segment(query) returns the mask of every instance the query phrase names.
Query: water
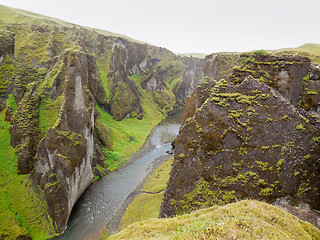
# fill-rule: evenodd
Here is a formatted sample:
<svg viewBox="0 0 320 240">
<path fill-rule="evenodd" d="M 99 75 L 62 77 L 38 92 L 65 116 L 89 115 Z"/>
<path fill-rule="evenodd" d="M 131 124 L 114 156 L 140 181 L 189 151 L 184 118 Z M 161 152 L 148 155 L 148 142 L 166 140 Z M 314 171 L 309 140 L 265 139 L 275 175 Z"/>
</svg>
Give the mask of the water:
<svg viewBox="0 0 320 240">
<path fill-rule="evenodd" d="M 67 231 L 58 239 L 99 239 L 102 231 L 106 229 L 107 224 L 112 220 L 127 198 L 137 187 L 140 183 L 148 174 L 152 170 L 154 162 L 160 157 L 166 155 L 171 148 L 171 140 L 178 134 L 183 112 L 181 111 L 162 121 L 154 130 L 150 135 L 142 148 L 138 152 L 134 154 L 128 162 L 118 169 L 112 172 L 87 188 L 87 189 L 75 205 L 69 220 Z"/>
</svg>

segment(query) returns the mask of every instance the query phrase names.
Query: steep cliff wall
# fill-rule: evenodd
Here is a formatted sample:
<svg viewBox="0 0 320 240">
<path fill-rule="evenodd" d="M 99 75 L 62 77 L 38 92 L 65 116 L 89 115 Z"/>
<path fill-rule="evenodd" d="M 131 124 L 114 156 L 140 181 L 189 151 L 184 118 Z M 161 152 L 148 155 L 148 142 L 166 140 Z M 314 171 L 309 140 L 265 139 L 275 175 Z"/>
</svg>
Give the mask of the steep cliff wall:
<svg viewBox="0 0 320 240">
<path fill-rule="evenodd" d="M 314 75 L 318 68 L 305 57 L 293 56 L 276 56 L 254 54 L 241 56 L 239 67 L 235 68 L 227 80 L 216 80 L 206 77 L 196 88 L 193 94 L 188 100 L 184 122 L 177 137 L 174 163 L 161 208 L 160 216 L 164 217 L 186 212 L 214 204 L 224 204 L 242 199 L 253 198 L 273 203 L 277 202 L 285 203 L 310 209 L 320 209 L 320 193 L 319 144 L 320 128 L 318 114 L 315 105 L 319 106 L 319 102 L 306 105 L 303 100 L 306 94 L 305 85 L 306 79 L 319 79 Z M 316 100 L 320 89 L 316 87 L 317 80 L 313 80 L 307 84 Z"/>
<path fill-rule="evenodd" d="M 222 78 L 226 79 L 232 72 L 234 67 L 240 65 L 240 54 L 238 53 L 215 53 L 205 57 L 202 67 L 203 71 L 204 77 L 208 77 L 216 79 L 222 79 Z"/>
<path fill-rule="evenodd" d="M 40 99 L 36 92 L 39 81 L 42 75 L 32 66 L 21 64 L 14 59 L 13 48 L 14 50 L 14 34 L 6 31 L 0 31 L 0 90 L 0 144 L 1 148 L 0 159 L 0 224 L 0 239 L 43 239 L 49 235 L 54 236 L 55 232 L 51 218 L 46 211 L 48 207 L 43 193 L 36 184 L 35 185 L 28 174 L 20 175 L 16 174 L 27 173 L 32 170 L 34 162 L 34 156 L 40 136 L 39 123 L 38 125 Z"/>
<path fill-rule="evenodd" d="M 16 12 L 12 9 L 0 6 L 0 10 L 4 13 L 0 17 L 0 112 L 10 124 L 11 142 L 16 160 L 16 173 L 33 181 L 38 191 L 38 185 L 41 189 L 41 198 L 44 203 L 47 220 L 52 219 L 56 233 L 61 233 L 65 228 L 73 206 L 79 197 L 94 178 L 98 179 L 128 159 L 131 153 L 137 150 L 143 143 L 153 125 L 157 123 L 165 116 L 182 107 L 187 96 L 202 74 L 200 68 L 201 60 L 194 59 L 189 64 L 189 58 L 181 58 L 166 49 L 152 46 L 102 31 L 81 27 L 54 19 L 39 16 L 33 17 L 31 13 Z M 48 235 L 54 235 L 51 224 L 47 229 L 43 227 Z M 186 84 L 183 91 L 178 90 L 182 83 Z M 31 225 L 25 224 L 20 229 L 27 229 Z M 7 161 L 6 156 L 1 161 Z M 10 15 L 10 19 L 3 17 Z"/>
<path fill-rule="evenodd" d="M 95 148 L 94 134 L 95 118 L 95 100 L 94 96 L 99 86 L 94 58 L 81 52 L 75 51 L 66 51 L 59 59 L 66 68 L 65 75 L 59 82 L 55 81 L 51 89 L 59 89 L 63 85 L 63 93 L 57 94 L 52 90 L 51 95 L 52 98 L 62 98 L 57 120 L 46 132 L 46 137 L 40 141 L 35 158 L 35 169 L 32 175 L 44 191 L 45 196 L 48 203 L 49 211 L 56 224 L 56 228 L 59 232 L 63 231 L 65 227 L 74 204 L 91 182 L 93 176 L 92 165 Z"/>
</svg>

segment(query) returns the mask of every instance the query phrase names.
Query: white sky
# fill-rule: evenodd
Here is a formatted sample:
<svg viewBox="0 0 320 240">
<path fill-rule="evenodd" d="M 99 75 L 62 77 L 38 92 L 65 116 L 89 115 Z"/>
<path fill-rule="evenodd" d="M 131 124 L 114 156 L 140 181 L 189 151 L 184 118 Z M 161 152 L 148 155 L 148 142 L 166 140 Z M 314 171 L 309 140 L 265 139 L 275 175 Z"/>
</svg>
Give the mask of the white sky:
<svg viewBox="0 0 320 240">
<path fill-rule="evenodd" d="M 192 52 L 209 53 L 221 51 L 248 51 L 258 49 L 276 49 L 288 47 L 297 47 L 305 43 L 320 43 L 320 28 L 319 24 L 320 8 L 320 0 L 207 0 L 162 0 L 158 1 L 144 0 L 55 0 L 48 1 L 41 0 L 0 0 L 0 4 L 22 9 L 61 19 L 76 24 L 103 29 L 113 32 L 123 34 L 135 39 L 153 44 L 157 46 L 164 47 L 176 53 L 187 53 Z"/>
</svg>

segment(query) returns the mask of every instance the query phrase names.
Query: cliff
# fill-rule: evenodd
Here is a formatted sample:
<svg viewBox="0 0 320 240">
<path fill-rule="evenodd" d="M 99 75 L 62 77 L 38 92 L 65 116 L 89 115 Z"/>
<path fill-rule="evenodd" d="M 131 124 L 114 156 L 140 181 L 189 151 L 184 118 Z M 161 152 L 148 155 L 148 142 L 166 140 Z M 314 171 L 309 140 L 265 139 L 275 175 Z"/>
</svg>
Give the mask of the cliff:
<svg viewBox="0 0 320 240">
<path fill-rule="evenodd" d="M 14 236 L 12 228 L 19 229 L 16 235 L 36 237 L 39 232 L 43 235 L 41 239 L 61 233 L 66 227 L 73 205 L 92 181 L 101 177 L 125 162 L 143 143 L 152 127 L 165 116 L 184 106 L 185 100 L 201 77 L 201 59 L 180 58 L 166 49 L 153 46 L 107 32 L 83 27 L 23 11 L 0 6 L 1 14 L 0 19 L 0 108 L 3 133 L 12 141 L 2 143 L 1 147 L 5 149 L 10 148 L 9 155 L 0 156 L 4 166 L 14 170 L 6 175 L 4 170 L 0 171 L 3 176 L 15 180 L 26 178 L 25 182 L 21 180 L 20 188 L 28 182 L 30 196 L 39 195 L 41 210 L 36 210 L 33 217 L 40 219 L 47 225 L 32 228 L 35 221 L 29 219 L 24 208 L 8 206 L 6 202 L 0 202 L 0 208 L 21 213 L 10 215 L 15 221 L 11 230 L 5 227 L 7 220 L 0 229 L 2 236 Z M 34 197 L 26 200 L 32 209 Z M 13 196 L 14 189 L 5 189 Z M 183 91 L 179 89 L 184 84 Z"/>
<path fill-rule="evenodd" d="M 160 212 L 161 217 L 172 216 L 215 204 L 221 205 L 247 198 L 261 200 L 271 203 L 281 203 L 296 206 L 305 209 L 320 209 L 319 180 L 319 140 L 320 132 L 318 103 L 319 90 L 317 73 L 320 66 L 312 64 L 308 58 L 299 56 L 273 56 L 260 51 L 252 54 L 244 54 L 240 56 L 238 66 L 234 67 L 231 74 L 226 80 L 222 79 L 205 78 L 196 88 L 192 96 L 188 99 L 184 121 L 176 141 L 176 148 L 174 162 Z M 205 68 L 209 65 L 204 64 Z"/>
</svg>

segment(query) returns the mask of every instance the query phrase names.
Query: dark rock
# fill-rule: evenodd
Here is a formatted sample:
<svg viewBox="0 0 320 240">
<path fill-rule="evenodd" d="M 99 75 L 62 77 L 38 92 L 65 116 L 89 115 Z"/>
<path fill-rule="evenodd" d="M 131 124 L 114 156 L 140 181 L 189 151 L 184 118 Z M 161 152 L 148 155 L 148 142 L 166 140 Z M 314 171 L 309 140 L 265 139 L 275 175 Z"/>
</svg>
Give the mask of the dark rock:
<svg viewBox="0 0 320 240">
<path fill-rule="evenodd" d="M 0 64 L 2 63 L 5 56 L 7 54 L 11 57 L 15 56 L 14 55 L 14 41 L 15 33 L 14 33 L 10 31 L 1 30 L 0 33 Z"/>
<path fill-rule="evenodd" d="M 207 77 L 215 79 L 227 79 L 228 77 L 232 72 L 234 67 L 240 65 L 240 57 L 238 53 L 217 53 L 206 56 L 203 62 L 202 67 L 204 77 Z"/>
<path fill-rule="evenodd" d="M 230 76 L 228 82 L 224 80 L 217 81 L 207 78 L 198 85 L 187 103 L 185 118 L 176 141 L 175 156 L 173 167 L 161 207 L 160 216 L 164 217 L 191 211 L 199 208 L 216 204 L 224 204 L 242 199 L 252 198 L 272 203 L 285 198 L 289 204 L 296 206 L 306 205 L 313 209 L 320 210 L 320 193 L 319 144 L 320 128 L 319 121 L 314 119 L 308 112 L 298 107 L 299 94 L 303 94 L 297 87 L 302 85 L 303 78 L 309 74 L 310 60 L 297 56 L 291 57 L 257 56 L 255 60 L 242 62 L 241 70 L 237 67 Z M 284 79 L 280 73 L 284 68 L 290 77 L 283 81 L 287 87 L 282 88 L 276 83 Z M 271 76 L 260 82 L 252 76 L 259 78 L 267 72 Z M 242 61 L 246 61 L 247 56 L 243 56 Z M 272 73 L 270 69 L 279 69 Z M 249 69 L 256 69 L 255 73 Z M 259 65 L 262 71 L 258 71 Z"/>
<path fill-rule="evenodd" d="M 126 71 L 127 59 L 127 51 L 126 47 L 119 43 L 115 48 L 111 61 L 111 66 L 112 72 L 109 73 L 109 77 L 113 78 L 113 82 L 111 90 L 110 99 L 111 113 L 116 120 L 121 120 L 125 118 L 130 117 L 130 114 L 135 113 L 138 119 L 142 119 L 143 115 L 143 111 L 137 89 L 135 84 L 129 79 Z"/>
<path fill-rule="evenodd" d="M 17 170 L 18 174 L 26 174 L 30 173 L 34 166 L 34 159 L 36 152 L 37 145 L 40 140 L 40 136 L 39 123 L 38 119 L 39 117 L 39 106 L 40 100 L 39 96 L 35 93 L 38 83 L 34 82 L 27 85 L 27 92 L 19 103 L 18 109 L 15 113 L 12 118 L 11 139 L 11 144 L 15 149 L 17 157 Z"/>
<path fill-rule="evenodd" d="M 176 138 L 174 138 L 171 142 L 172 149 L 175 149 Z"/>
<path fill-rule="evenodd" d="M 57 232 L 62 232 L 66 227 L 70 213 L 74 204 L 91 182 L 93 177 L 92 166 L 95 148 L 94 133 L 95 119 L 94 115 L 95 103 L 93 94 L 97 88 L 98 81 L 95 77 L 97 74 L 91 70 L 96 70 L 95 63 L 89 55 L 76 51 L 68 51 L 60 58 L 66 65 L 66 70 L 63 84 L 64 88 L 63 95 L 64 103 L 60 110 L 58 120 L 53 128 L 49 128 L 45 138 L 41 140 L 37 150 L 35 169 L 33 176 L 40 186 L 44 191 L 48 206 L 48 211 L 54 221 L 55 227 Z M 58 82 L 56 82 L 56 89 L 59 89 Z"/>
<path fill-rule="evenodd" d="M 190 58 L 185 60 L 187 64 L 187 67 L 184 72 L 182 82 L 176 93 L 177 98 L 182 100 L 183 104 L 185 104 L 187 99 L 192 93 L 197 84 L 202 77 L 202 71 L 201 67 L 202 63 L 202 60 L 195 58 Z"/>
</svg>

